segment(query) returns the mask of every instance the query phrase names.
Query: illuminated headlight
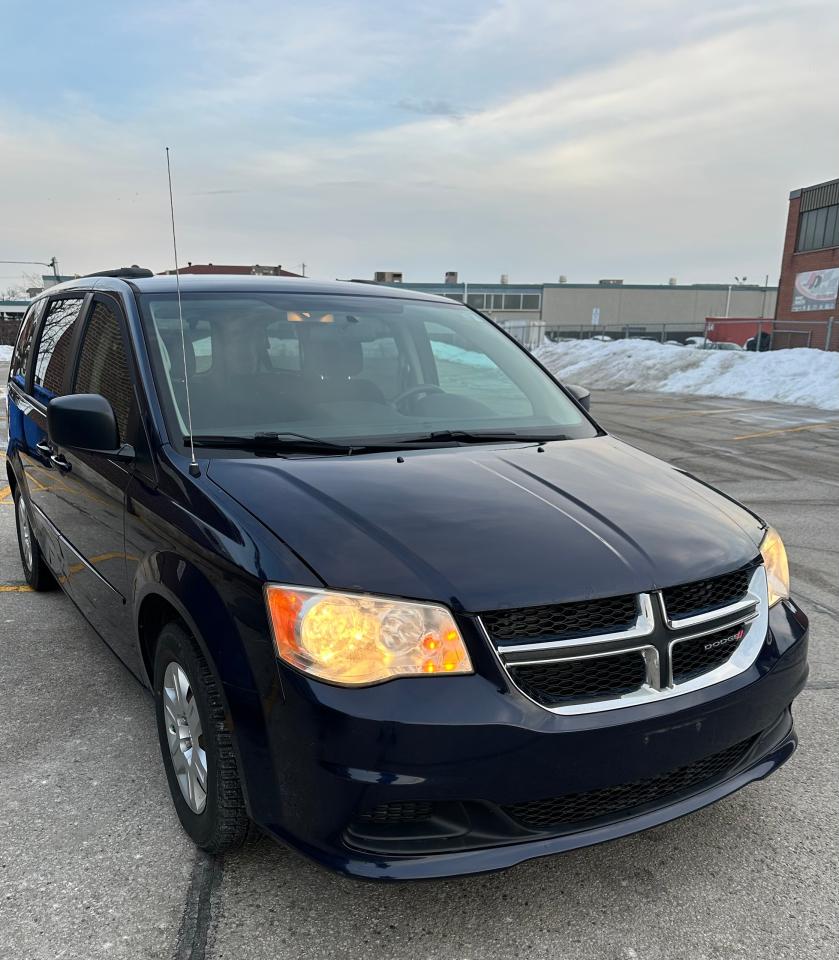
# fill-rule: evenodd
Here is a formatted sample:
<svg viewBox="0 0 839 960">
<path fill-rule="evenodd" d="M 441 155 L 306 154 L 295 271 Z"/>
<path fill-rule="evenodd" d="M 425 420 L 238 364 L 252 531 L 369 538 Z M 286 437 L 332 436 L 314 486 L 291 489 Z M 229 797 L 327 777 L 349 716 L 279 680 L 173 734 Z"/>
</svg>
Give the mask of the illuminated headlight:
<svg viewBox="0 0 839 960">
<path fill-rule="evenodd" d="M 764 562 L 768 584 L 768 597 L 770 607 L 781 600 L 789 597 L 789 571 L 786 551 L 780 536 L 774 528 L 768 527 L 760 546 L 760 551 Z"/>
<path fill-rule="evenodd" d="M 450 612 L 442 606 L 324 590 L 268 585 L 265 592 L 277 655 L 285 662 L 316 678 L 347 686 L 375 684 L 399 676 L 468 674 L 474 672 L 466 647 Z"/>
</svg>

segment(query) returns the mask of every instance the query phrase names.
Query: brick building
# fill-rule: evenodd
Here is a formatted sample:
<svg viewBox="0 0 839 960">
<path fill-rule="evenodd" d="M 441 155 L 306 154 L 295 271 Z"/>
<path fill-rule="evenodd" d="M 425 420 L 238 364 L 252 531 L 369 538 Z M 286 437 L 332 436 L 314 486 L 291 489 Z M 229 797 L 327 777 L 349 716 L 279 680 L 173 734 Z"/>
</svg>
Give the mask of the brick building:
<svg viewBox="0 0 839 960">
<path fill-rule="evenodd" d="M 773 335 L 773 348 L 808 346 L 819 349 L 839 350 L 839 311 L 836 306 L 839 295 L 839 179 L 791 191 Z"/>
</svg>

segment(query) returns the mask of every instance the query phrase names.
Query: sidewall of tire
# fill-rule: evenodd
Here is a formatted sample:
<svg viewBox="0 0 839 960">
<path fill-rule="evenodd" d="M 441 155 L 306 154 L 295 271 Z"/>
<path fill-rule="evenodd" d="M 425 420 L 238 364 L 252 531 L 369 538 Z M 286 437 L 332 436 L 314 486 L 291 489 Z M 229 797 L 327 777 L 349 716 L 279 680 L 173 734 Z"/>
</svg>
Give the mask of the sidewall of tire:
<svg viewBox="0 0 839 960">
<path fill-rule="evenodd" d="M 31 519 L 31 510 L 28 510 L 28 521 L 32 546 L 32 566 L 28 569 L 24 556 L 23 546 L 21 541 L 19 517 L 20 503 L 24 495 L 19 486 L 14 493 L 15 529 L 19 552 L 20 560 L 26 582 L 34 591 L 48 591 L 54 589 L 58 585 L 55 577 L 47 565 L 35 534 Z"/>
<path fill-rule="evenodd" d="M 219 825 L 219 778 L 217 733 L 202 678 L 207 669 L 188 634 L 178 624 L 170 624 L 163 628 L 156 647 L 154 685 L 155 708 L 161 752 L 173 802 L 183 827 L 198 846 L 205 850 L 216 845 Z M 205 807 L 200 814 L 195 813 L 189 806 L 183 795 L 172 765 L 163 706 L 163 680 L 167 665 L 173 661 L 179 663 L 186 672 L 198 705 L 207 762 L 208 787 Z"/>
</svg>

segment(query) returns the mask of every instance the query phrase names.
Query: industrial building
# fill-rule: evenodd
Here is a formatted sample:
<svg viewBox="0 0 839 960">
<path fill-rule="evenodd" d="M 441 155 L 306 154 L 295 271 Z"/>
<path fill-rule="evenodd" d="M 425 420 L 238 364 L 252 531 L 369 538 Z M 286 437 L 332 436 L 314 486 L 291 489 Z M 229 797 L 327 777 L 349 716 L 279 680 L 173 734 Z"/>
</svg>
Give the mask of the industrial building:
<svg viewBox="0 0 839 960">
<path fill-rule="evenodd" d="M 631 284 L 619 279 L 603 279 L 596 283 L 573 283 L 513 284 L 504 276 L 499 283 L 462 283 L 455 272 L 448 272 L 443 283 L 410 283 L 401 279 L 401 273 L 376 273 L 376 282 L 398 283 L 416 290 L 442 295 L 480 309 L 510 328 L 528 324 L 563 335 L 588 335 L 601 331 L 614 335 L 652 336 L 662 339 L 702 334 L 708 317 L 771 318 L 775 311 L 777 288 L 763 284 L 680 284 L 673 278 L 666 284 Z"/>
</svg>

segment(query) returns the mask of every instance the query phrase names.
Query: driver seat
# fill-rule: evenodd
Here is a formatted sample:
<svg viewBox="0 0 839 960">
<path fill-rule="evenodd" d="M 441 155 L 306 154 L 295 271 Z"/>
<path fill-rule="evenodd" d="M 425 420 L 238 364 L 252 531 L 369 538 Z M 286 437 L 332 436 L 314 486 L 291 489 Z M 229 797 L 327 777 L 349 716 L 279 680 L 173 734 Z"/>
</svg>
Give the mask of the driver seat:
<svg viewBox="0 0 839 960">
<path fill-rule="evenodd" d="M 372 381 L 357 377 L 365 365 L 362 344 L 359 340 L 343 340 L 332 336 L 326 337 L 309 337 L 302 345 L 303 351 L 302 362 L 305 390 L 313 402 L 362 401 L 384 404 L 386 399 L 381 389 Z"/>
</svg>

